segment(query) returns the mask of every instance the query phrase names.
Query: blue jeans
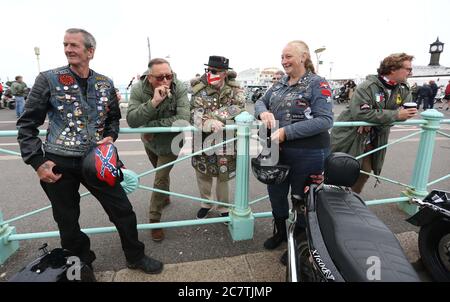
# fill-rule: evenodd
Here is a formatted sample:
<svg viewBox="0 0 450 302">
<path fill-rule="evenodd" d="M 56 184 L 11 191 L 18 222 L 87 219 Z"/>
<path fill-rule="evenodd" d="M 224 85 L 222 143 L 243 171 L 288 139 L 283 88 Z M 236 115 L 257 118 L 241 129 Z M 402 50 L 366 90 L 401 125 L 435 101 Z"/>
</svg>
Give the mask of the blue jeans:
<svg viewBox="0 0 450 302">
<path fill-rule="evenodd" d="M 289 212 L 289 206 L 288 197 L 289 189 L 291 189 L 291 195 L 298 195 L 303 198 L 304 185 L 310 174 L 321 174 L 324 166 L 324 162 L 330 151 L 329 148 L 319 149 L 283 148 L 280 152 L 280 158 L 279 163 L 291 166 L 290 168 L 289 174 L 283 183 L 276 185 L 268 185 L 268 191 L 274 217 L 277 218 L 284 219 L 288 218 Z M 299 218 L 299 226 L 304 227 L 305 223 L 303 216 Z"/>
<path fill-rule="evenodd" d="M 17 118 L 20 117 L 20 116 L 24 110 L 24 108 L 25 100 L 23 96 L 15 96 L 16 115 Z"/>
</svg>

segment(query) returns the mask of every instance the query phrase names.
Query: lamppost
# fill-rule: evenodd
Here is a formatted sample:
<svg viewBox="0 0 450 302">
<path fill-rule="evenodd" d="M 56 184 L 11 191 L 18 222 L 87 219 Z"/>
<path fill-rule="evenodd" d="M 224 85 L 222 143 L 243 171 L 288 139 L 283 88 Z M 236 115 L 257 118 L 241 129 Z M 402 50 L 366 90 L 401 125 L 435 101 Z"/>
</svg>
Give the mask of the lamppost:
<svg viewBox="0 0 450 302">
<path fill-rule="evenodd" d="M 332 79 L 332 70 L 334 62 L 329 62 L 330 66 L 330 70 L 329 79 Z"/>
<path fill-rule="evenodd" d="M 147 38 L 148 48 L 148 60 L 150 63 L 151 57 L 150 42 L 149 37 L 148 36 Z"/>
<path fill-rule="evenodd" d="M 319 48 L 314 51 L 316 55 L 317 62 L 316 71 L 318 75 L 319 73 L 319 65 L 321 62 L 319 61 L 320 57 L 320 53 L 321 53 L 327 49 L 325 48 L 327 47 L 323 46 Z"/>
<path fill-rule="evenodd" d="M 34 51 L 37 58 L 38 69 L 38 73 L 40 73 L 40 61 L 39 63 L 40 48 L 38 47 L 34 47 Z"/>
</svg>

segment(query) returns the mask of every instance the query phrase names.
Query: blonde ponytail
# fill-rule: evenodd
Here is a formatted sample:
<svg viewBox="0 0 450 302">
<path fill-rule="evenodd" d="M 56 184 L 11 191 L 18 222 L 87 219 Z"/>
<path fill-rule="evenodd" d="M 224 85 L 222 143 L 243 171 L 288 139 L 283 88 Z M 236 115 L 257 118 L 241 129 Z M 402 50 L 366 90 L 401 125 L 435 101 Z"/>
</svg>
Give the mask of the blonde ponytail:
<svg viewBox="0 0 450 302">
<path fill-rule="evenodd" d="M 315 74 L 315 69 L 311 59 L 311 57 L 308 45 L 303 41 L 299 40 L 295 40 L 287 43 L 296 47 L 300 53 L 305 53 L 307 58 L 306 59 L 304 62 L 305 68 L 307 70 Z"/>
</svg>

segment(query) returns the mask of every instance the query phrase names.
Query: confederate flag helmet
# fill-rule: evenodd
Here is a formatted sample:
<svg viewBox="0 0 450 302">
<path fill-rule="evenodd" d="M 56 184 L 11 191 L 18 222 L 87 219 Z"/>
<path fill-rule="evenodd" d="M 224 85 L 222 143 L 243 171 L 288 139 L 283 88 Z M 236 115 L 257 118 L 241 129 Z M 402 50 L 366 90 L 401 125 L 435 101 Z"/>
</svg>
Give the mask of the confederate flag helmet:
<svg viewBox="0 0 450 302">
<path fill-rule="evenodd" d="M 89 185 L 94 185 L 101 186 L 106 184 L 112 187 L 116 185 L 117 181 L 123 181 L 123 176 L 120 168 L 123 167 L 123 163 L 119 159 L 117 148 L 111 143 L 104 144 L 95 146 L 89 150 L 83 158 L 82 167 L 82 174 L 84 178 Z"/>
</svg>

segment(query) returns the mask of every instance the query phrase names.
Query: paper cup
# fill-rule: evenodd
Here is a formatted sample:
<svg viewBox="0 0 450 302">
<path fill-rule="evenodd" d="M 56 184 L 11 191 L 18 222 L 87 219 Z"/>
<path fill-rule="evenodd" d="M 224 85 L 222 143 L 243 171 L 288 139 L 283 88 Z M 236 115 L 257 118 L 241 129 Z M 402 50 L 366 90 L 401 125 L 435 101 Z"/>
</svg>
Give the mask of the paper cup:
<svg viewBox="0 0 450 302">
<path fill-rule="evenodd" d="M 413 102 L 409 102 L 405 103 L 402 105 L 405 109 L 416 108 L 417 108 L 417 104 Z"/>
</svg>

